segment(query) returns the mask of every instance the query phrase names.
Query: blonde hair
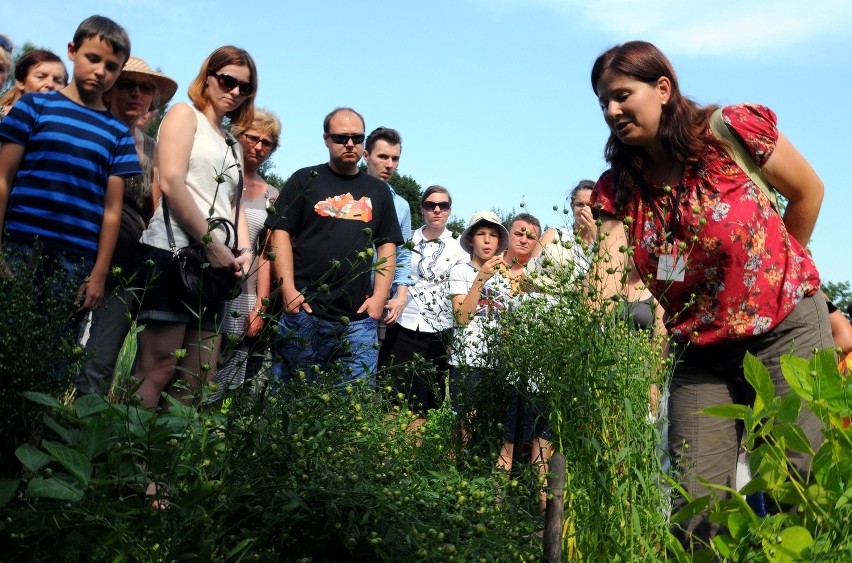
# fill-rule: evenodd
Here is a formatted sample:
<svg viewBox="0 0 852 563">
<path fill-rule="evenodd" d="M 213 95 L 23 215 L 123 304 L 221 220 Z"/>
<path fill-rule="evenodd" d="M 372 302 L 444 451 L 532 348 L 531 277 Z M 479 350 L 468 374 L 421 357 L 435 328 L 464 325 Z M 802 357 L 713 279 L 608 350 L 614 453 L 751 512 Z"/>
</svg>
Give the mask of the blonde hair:
<svg viewBox="0 0 852 563">
<path fill-rule="evenodd" d="M 233 125 L 232 130 L 233 136 L 237 136 L 252 128 L 253 129 L 268 134 L 272 139 L 275 145 L 274 150 L 278 147 L 282 127 L 280 121 L 276 114 L 265 108 L 257 108 L 254 112 L 254 117 L 250 125 L 245 126 Z"/>
<path fill-rule="evenodd" d="M 240 48 L 228 45 L 218 48 L 209 55 L 202 65 L 198 75 L 189 86 L 188 96 L 198 109 L 204 111 L 210 104 L 210 98 L 207 92 L 207 77 L 215 74 L 224 67 L 229 65 L 244 66 L 248 67 L 250 74 L 249 82 L 253 87 L 253 92 L 243 100 L 238 107 L 226 114 L 231 121 L 233 126 L 247 128 L 251 126 L 254 113 L 254 98 L 257 92 L 257 71 L 254 61 L 248 52 Z"/>
</svg>

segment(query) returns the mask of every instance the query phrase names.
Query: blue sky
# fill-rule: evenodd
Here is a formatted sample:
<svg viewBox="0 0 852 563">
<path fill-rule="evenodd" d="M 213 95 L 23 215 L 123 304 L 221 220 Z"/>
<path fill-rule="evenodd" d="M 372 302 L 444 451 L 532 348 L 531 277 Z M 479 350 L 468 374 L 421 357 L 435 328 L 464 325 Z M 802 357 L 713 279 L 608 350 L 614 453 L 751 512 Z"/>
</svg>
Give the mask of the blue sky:
<svg viewBox="0 0 852 563">
<path fill-rule="evenodd" d="M 112 17 L 130 31 L 134 53 L 176 79 L 181 87 L 175 101 L 186 100 L 185 89 L 204 59 L 215 47 L 230 43 L 246 48 L 256 59 L 259 77 L 258 103 L 278 113 L 284 125 L 282 146 L 273 158 L 278 175 L 286 177 L 295 169 L 327 160 L 320 122 L 335 106 L 350 105 L 365 114 L 368 132 L 379 124 L 400 129 L 405 143 L 399 172 L 413 176 L 422 185 L 440 184 L 452 190 L 455 214 L 466 220 L 477 208 L 519 209 L 521 202 L 547 224 L 561 224 L 564 193 L 584 177 L 596 179 L 605 168 L 602 154 L 607 132 L 588 80 L 594 58 L 611 45 L 633 39 L 654 41 L 674 62 L 684 93 L 701 103 L 760 102 L 777 111 L 780 128 L 811 162 L 826 184 L 826 197 L 811 247 L 825 280 L 852 281 L 852 262 L 847 241 L 852 203 L 848 171 L 851 125 L 848 99 L 852 66 L 852 3 L 842 0 L 706 1 L 523 0 L 343 1 L 335 0 L 256 2 L 129 0 L 58 1 L 41 0 L 27 4 L 0 0 L 1 29 L 19 44 L 29 41 L 62 54 L 79 21 L 95 13 Z"/>
</svg>

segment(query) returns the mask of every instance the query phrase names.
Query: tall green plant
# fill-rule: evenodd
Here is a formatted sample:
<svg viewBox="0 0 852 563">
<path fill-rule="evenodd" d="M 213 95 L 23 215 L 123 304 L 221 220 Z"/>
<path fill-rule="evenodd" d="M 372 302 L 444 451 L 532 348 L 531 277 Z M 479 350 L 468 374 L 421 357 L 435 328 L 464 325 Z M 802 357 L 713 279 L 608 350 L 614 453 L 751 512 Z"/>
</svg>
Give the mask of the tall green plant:
<svg viewBox="0 0 852 563">
<path fill-rule="evenodd" d="M 706 414 L 743 421 L 748 436 L 747 447 L 751 451 L 750 468 L 755 478 L 739 492 L 717 486 L 710 487 L 730 493 L 731 499 L 713 503 L 708 497 L 693 500 L 674 517 L 675 522 L 688 518 L 690 514 L 709 508 L 712 520 L 727 525 L 727 533 L 716 536 L 704 552 L 728 561 L 849 561 L 852 557 L 852 454 L 852 429 L 848 423 L 852 412 L 852 380 L 838 371 L 833 350 L 819 350 L 810 361 L 790 355 L 782 357 L 782 371 L 792 390 L 782 397 L 775 397 L 775 387 L 766 368 L 753 356 L 747 356 L 744 366 L 746 378 L 755 389 L 757 397 L 753 406 L 727 405 L 704 409 Z M 825 425 L 824 441 L 818 450 L 814 450 L 795 420 L 803 407 L 813 411 Z M 777 512 L 761 519 L 744 499 L 745 495 L 760 492 L 767 496 Z M 800 475 L 788 460 L 787 452 L 791 450 L 813 455 L 812 475 Z"/>
<path fill-rule="evenodd" d="M 649 391 L 651 383 L 662 383 L 661 352 L 644 333 L 634 331 L 611 312 L 590 306 L 584 285 L 576 282 L 555 284 L 563 289 L 546 297 L 530 298 L 503 316 L 499 336 L 500 364 L 504 373 L 513 375 L 514 383 L 530 405 L 535 400 L 542 401 L 553 432 L 554 446 L 566 459 L 564 553 L 571 559 L 605 558 L 609 560 L 644 561 L 665 560 L 669 534 L 666 516 L 667 492 L 661 462 L 661 442 L 657 425 L 649 418 Z"/>
<path fill-rule="evenodd" d="M 42 423 L 39 413 L 20 396 L 23 391 L 37 391 L 57 396 L 68 388 L 83 359 L 83 349 L 77 345 L 74 317 L 77 313 L 77 287 L 70 284 L 63 270 L 43 257 L 38 245 L 26 256 L 4 252 L 0 260 L 0 268 L 5 269 L 7 260 L 12 266 L 13 275 L 0 275 L 0 378 L 4 390 L 0 394 L 0 458 L 0 477 L 18 476 L 20 466 L 14 456 L 15 449 L 22 443 L 37 439 Z"/>
</svg>

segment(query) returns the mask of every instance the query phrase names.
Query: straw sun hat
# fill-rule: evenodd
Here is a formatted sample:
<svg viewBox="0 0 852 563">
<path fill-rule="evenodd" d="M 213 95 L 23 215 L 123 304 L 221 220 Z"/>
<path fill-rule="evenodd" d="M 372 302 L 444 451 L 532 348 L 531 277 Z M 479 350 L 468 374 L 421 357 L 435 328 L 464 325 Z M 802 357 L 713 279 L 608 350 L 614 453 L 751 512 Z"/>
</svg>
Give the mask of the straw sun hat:
<svg viewBox="0 0 852 563">
<path fill-rule="evenodd" d="M 174 80 L 163 74 L 154 70 L 143 60 L 137 57 L 131 56 L 127 61 L 122 70 L 122 74 L 127 73 L 132 73 L 144 75 L 151 79 L 155 84 L 157 88 L 157 93 L 152 101 L 150 110 L 156 109 L 165 105 L 169 102 L 176 92 L 178 85 Z"/>
</svg>

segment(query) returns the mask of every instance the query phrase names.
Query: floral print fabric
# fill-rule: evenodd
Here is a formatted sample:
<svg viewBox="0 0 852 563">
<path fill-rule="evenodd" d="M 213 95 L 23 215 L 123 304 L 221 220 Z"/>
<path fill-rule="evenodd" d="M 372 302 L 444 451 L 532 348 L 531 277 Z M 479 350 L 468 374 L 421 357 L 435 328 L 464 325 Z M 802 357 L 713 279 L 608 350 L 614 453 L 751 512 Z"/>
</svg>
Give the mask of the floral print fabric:
<svg viewBox="0 0 852 563">
<path fill-rule="evenodd" d="M 696 165 L 685 168 L 681 185 L 672 190 L 665 186 L 649 186 L 649 195 L 644 198 L 637 192 L 621 212 L 615 209 L 615 189 L 608 171 L 599 179 L 593 197 L 603 211 L 624 220 L 629 243 L 634 247 L 634 264 L 666 311 L 666 324 L 673 339 L 705 345 L 741 339 L 767 332 L 780 323 L 803 297 L 815 293 L 819 286 L 819 275 L 811 258 L 799 243 L 787 233 L 781 217 L 761 191 L 724 151 L 709 147 L 705 159 Z M 768 108 L 756 105 L 738 105 L 724 108 L 723 117 L 761 167 L 773 152 L 778 136 L 775 114 Z M 660 253 L 666 251 L 666 234 L 672 227 L 672 211 L 676 204 L 679 210 L 674 232 L 674 244 L 686 261 L 684 282 L 656 280 Z"/>
</svg>

